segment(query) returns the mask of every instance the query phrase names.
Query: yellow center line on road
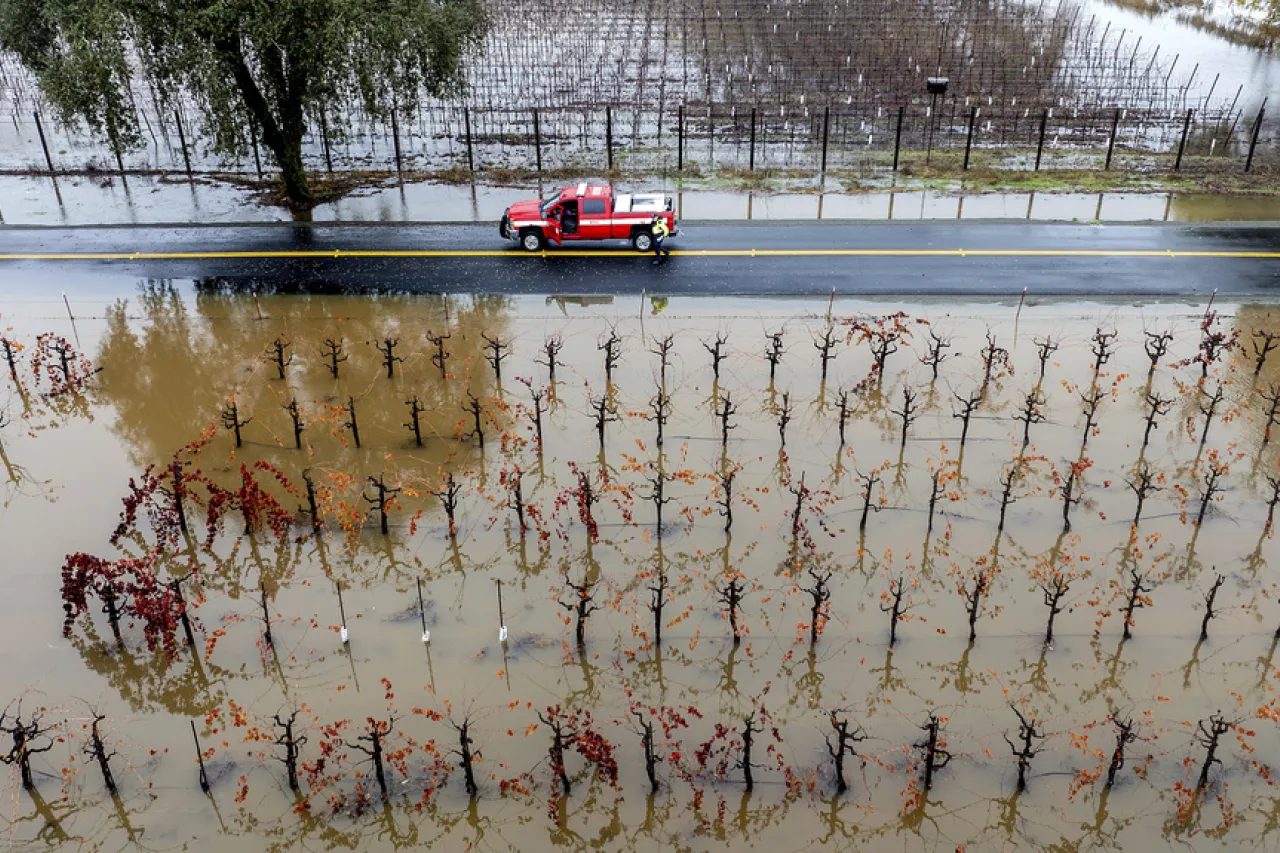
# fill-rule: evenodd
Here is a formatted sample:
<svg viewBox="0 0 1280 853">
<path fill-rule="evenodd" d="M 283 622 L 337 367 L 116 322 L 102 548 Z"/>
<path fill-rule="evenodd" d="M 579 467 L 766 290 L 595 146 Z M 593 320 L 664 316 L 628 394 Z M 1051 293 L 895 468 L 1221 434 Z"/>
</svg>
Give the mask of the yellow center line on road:
<svg viewBox="0 0 1280 853">
<path fill-rule="evenodd" d="M 79 260 L 132 261 L 145 260 L 292 259 L 391 258 L 553 258 L 557 257 L 632 258 L 645 256 L 633 252 L 602 250 L 556 250 L 528 253 L 508 249 L 500 250 L 363 250 L 347 251 L 331 249 L 325 250 L 274 251 L 31 253 L 0 253 L 0 261 L 56 261 Z M 674 250 L 671 256 L 690 257 L 1002 257 L 1198 258 L 1251 259 L 1280 259 L 1280 251 L 1193 251 L 1118 249 L 904 249 L 738 249 Z"/>
</svg>

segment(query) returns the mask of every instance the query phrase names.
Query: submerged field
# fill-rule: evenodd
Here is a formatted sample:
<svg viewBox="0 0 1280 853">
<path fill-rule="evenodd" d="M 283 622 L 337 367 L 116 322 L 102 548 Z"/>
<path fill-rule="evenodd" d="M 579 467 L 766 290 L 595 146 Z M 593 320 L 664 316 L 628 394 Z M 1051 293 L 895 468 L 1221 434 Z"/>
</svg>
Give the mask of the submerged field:
<svg viewBox="0 0 1280 853">
<path fill-rule="evenodd" d="M 450 850 L 653 849 L 1201 849 L 1271 848 L 1280 819 L 1276 737 L 1276 539 L 1280 316 L 1273 305 L 1061 302 L 1031 304 L 717 299 L 259 296 L 192 282 L 108 280 L 72 305 L 74 327 L 57 297 L 9 301 L 0 320 L 17 377 L 4 376 L 2 666 L 7 733 L 34 718 L 31 791 L 22 791 L 20 750 L 11 752 L 5 829 L 12 849 L 388 849 L 429 842 Z M 110 795 L 93 744 L 98 729 L 118 793 Z"/>
</svg>

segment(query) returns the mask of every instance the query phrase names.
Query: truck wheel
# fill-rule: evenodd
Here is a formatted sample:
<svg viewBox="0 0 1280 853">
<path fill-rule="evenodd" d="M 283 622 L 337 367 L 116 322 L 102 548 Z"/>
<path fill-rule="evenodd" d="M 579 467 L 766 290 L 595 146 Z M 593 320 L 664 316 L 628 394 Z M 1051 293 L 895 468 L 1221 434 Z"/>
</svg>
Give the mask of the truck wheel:
<svg viewBox="0 0 1280 853">
<path fill-rule="evenodd" d="M 542 250 L 544 246 L 544 242 L 542 234 L 535 230 L 531 229 L 527 229 L 522 234 L 520 238 L 522 248 L 527 252 L 537 252 Z"/>
<path fill-rule="evenodd" d="M 632 244 L 637 252 L 646 253 L 653 250 L 653 237 L 650 231 L 644 230 L 635 232 L 632 237 Z"/>
</svg>

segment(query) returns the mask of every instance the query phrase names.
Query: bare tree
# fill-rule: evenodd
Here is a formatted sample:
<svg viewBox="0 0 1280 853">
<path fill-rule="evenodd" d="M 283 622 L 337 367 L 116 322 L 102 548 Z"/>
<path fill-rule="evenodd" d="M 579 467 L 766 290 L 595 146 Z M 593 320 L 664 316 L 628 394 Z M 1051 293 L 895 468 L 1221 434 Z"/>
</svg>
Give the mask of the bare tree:
<svg viewBox="0 0 1280 853">
<path fill-rule="evenodd" d="M 509 357 L 510 344 L 501 340 L 500 336 L 490 337 L 482 332 L 481 336 L 484 342 L 484 348 L 489 351 L 484 356 L 494 371 L 496 384 L 500 386 L 502 381 L 501 368 L 502 361 Z"/>
<path fill-rule="evenodd" d="M 873 501 L 873 491 L 875 486 L 881 482 L 878 469 L 873 471 L 865 475 L 857 471 L 856 475 L 863 485 L 862 495 L 863 499 L 863 505 L 859 525 L 859 533 L 865 533 L 870 511 L 879 512 L 881 508 L 877 502 Z"/>
<path fill-rule="evenodd" d="M 113 797 L 119 793 L 110 765 L 110 760 L 118 754 L 113 751 L 108 751 L 101 733 L 100 724 L 105 720 L 106 716 L 91 708 L 90 738 L 89 743 L 82 751 L 85 756 L 97 763 L 106 788 Z"/>
<path fill-rule="evenodd" d="M 722 445 L 722 449 L 727 447 L 727 442 L 730 430 L 735 429 L 738 425 L 730 423 L 730 419 L 737 411 L 737 407 L 732 403 L 730 393 L 727 392 L 719 398 L 719 406 L 715 413 L 721 424 Z"/>
<path fill-rule="evenodd" d="M 1135 473 L 1133 478 L 1126 480 L 1126 484 L 1134 493 L 1137 499 L 1133 521 L 1131 526 L 1135 532 L 1138 528 L 1144 504 L 1148 497 L 1162 489 L 1156 482 L 1156 476 L 1147 463 L 1143 463 Z"/>
<path fill-rule="evenodd" d="M 1205 750 L 1205 755 L 1195 789 L 1197 793 L 1202 791 L 1207 787 L 1212 766 L 1222 762 L 1216 756 L 1220 738 L 1230 730 L 1233 724 L 1227 721 L 1219 714 L 1214 714 L 1207 720 L 1200 720 L 1197 724 L 1196 740 Z"/>
<path fill-rule="evenodd" d="M 348 356 L 344 353 L 343 338 L 334 338 L 330 337 L 325 340 L 322 356 L 327 362 L 326 366 L 335 380 L 339 377 L 339 365 L 348 360 Z"/>
<path fill-rule="evenodd" d="M 293 362 L 293 357 L 291 354 L 286 356 L 286 352 L 292 345 L 281 337 L 277 337 L 271 346 L 266 356 L 267 360 L 276 366 L 278 373 L 278 379 L 282 380 L 286 379 L 285 368 Z"/>
<path fill-rule="evenodd" d="M 272 756 L 285 765 L 289 788 L 296 793 L 300 790 L 298 772 L 301 746 L 307 742 L 306 736 L 297 732 L 297 718 L 300 713 L 299 709 L 293 709 L 286 718 L 277 713 L 272 719 L 277 732 L 274 744 L 283 750 L 283 756 Z"/>
<path fill-rule="evenodd" d="M 851 723 L 834 710 L 828 714 L 833 734 L 826 736 L 827 749 L 833 761 L 838 794 L 844 794 L 849 787 L 844 775 L 844 762 L 846 755 L 856 758 L 861 758 L 856 748 L 857 744 L 866 740 L 868 736 L 861 726 Z"/>
<path fill-rule="evenodd" d="M 974 412 L 981 403 L 981 389 L 973 391 L 968 397 L 963 397 L 957 394 L 953 395 L 959 406 L 959 410 L 953 409 L 953 418 L 962 420 L 962 433 L 959 447 L 962 452 L 966 442 L 972 416 Z"/>
<path fill-rule="evenodd" d="M 562 363 L 558 361 L 558 355 L 563 346 L 563 340 L 560 334 L 554 334 L 544 340 L 542 351 L 545 355 L 545 360 L 537 360 L 537 363 L 547 367 L 549 371 L 549 385 L 555 386 L 556 367 Z"/>
<path fill-rule="evenodd" d="M 471 434 L 477 438 L 480 451 L 483 453 L 485 441 L 485 436 L 483 426 L 483 421 L 484 407 L 468 388 L 467 394 L 468 402 L 462 409 L 471 414 L 473 419 L 473 430 Z"/>
<path fill-rule="evenodd" d="M 395 348 L 400 343 L 398 338 L 385 337 L 381 343 L 375 341 L 374 344 L 376 349 L 382 354 L 383 358 L 382 362 L 387 371 L 387 378 L 390 379 L 394 378 L 394 367 L 397 362 L 403 362 L 405 358 L 394 355 Z"/>
<path fill-rule="evenodd" d="M 427 331 L 425 337 L 437 350 L 431 357 L 431 362 L 440 372 L 442 379 L 448 379 L 447 362 L 453 356 L 445 350 L 445 342 L 451 338 L 451 333 L 437 334 Z"/>
<path fill-rule="evenodd" d="M 934 712 L 929 711 L 927 722 L 919 728 L 925 733 L 925 737 L 913 746 L 922 753 L 923 776 L 921 786 L 922 793 L 927 796 L 932 786 L 935 773 L 947 766 L 952 757 L 951 753 L 944 748 L 941 738 L 942 721 Z"/>
<path fill-rule="evenodd" d="M 1137 609 L 1145 607 L 1150 603 L 1149 593 L 1155 588 L 1149 581 L 1148 575 L 1140 572 L 1135 568 L 1129 568 L 1129 583 L 1126 589 L 1126 599 L 1123 611 L 1124 615 L 1123 631 L 1122 638 L 1126 640 L 1131 638 L 1131 630 L 1134 624 L 1134 614 Z"/>
<path fill-rule="evenodd" d="M 839 392 L 837 406 L 838 430 L 841 449 L 845 446 L 846 440 L 846 426 L 851 414 L 849 403 L 849 391 L 844 389 Z"/>
<path fill-rule="evenodd" d="M 1205 601 L 1205 610 L 1200 631 L 1199 638 L 1201 642 L 1208 640 L 1208 626 L 1210 621 L 1220 613 L 1213 608 L 1219 589 L 1225 584 L 1225 577 L 1217 573 L 1215 581 L 1204 597 Z"/>
<path fill-rule="evenodd" d="M 1144 346 L 1150 362 L 1147 384 L 1150 386 L 1159 363 L 1166 355 L 1173 338 L 1171 332 L 1163 331 L 1158 333 L 1147 331 L 1143 331 L 1146 338 Z"/>
<path fill-rule="evenodd" d="M 931 369 L 931 383 L 936 383 L 940 365 L 945 359 L 953 357 L 955 354 L 948 355 L 943 351 L 952 347 L 952 338 L 939 335 L 936 330 L 931 327 L 929 331 L 930 341 L 926 355 L 919 360 Z"/>
<path fill-rule="evenodd" d="M 289 403 L 283 408 L 289 413 L 292 423 L 293 431 L 295 442 L 295 449 L 302 449 L 302 434 L 306 428 L 299 405 L 295 399 L 291 399 Z"/>
<path fill-rule="evenodd" d="M 725 533 L 729 532 L 733 523 L 733 484 L 737 469 L 733 467 L 724 471 L 719 475 L 718 492 L 716 499 L 720 515 L 725 518 Z"/>
<path fill-rule="evenodd" d="M 769 364 L 769 383 L 771 387 L 775 380 L 777 367 L 784 352 L 782 340 L 783 336 L 783 331 L 778 331 L 767 336 L 768 346 L 765 352 L 765 357 Z"/>
<path fill-rule="evenodd" d="M 1135 725 L 1132 717 L 1120 717 L 1113 714 L 1110 718 L 1116 729 L 1116 740 L 1103 789 L 1108 790 L 1112 788 L 1119 772 L 1124 766 L 1126 757 L 1125 752 L 1127 746 L 1138 739 L 1138 734 L 1134 731 Z"/>
<path fill-rule="evenodd" d="M 905 595 L 907 588 L 903 583 L 902 577 L 889 579 L 889 589 L 881 595 L 880 610 L 890 615 L 890 629 L 889 648 L 893 648 L 896 643 L 896 634 L 899 622 L 903 620 L 904 614 L 913 607 L 910 602 L 905 600 Z"/>
<path fill-rule="evenodd" d="M 368 718 L 364 735 L 359 735 L 355 742 L 347 742 L 347 747 L 364 753 L 374 768 L 376 778 L 383 800 L 388 798 L 388 789 L 385 772 L 385 740 L 390 734 L 395 722 L 394 718 L 383 720 Z"/>
<path fill-rule="evenodd" d="M 709 344 L 703 341 L 702 345 L 707 352 L 711 355 L 713 372 L 713 381 L 718 383 L 720 376 L 720 364 L 724 357 L 724 347 L 728 340 L 727 336 L 717 332 L 713 344 Z"/>
<path fill-rule="evenodd" d="M 1019 730 L 1016 744 L 1006 734 L 1002 735 L 1017 760 L 1018 773 L 1016 791 L 1021 792 L 1026 790 L 1026 777 L 1032 761 L 1041 749 L 1040 745 L 1047 737 L 1041 724 L 1034 718 L 1028 718 L 1015 706 L 1011 704 L 1010 707 L 1018 718 Z"/>
<path fill-rule="evenodd" d="M 829 362 L 834 358 L 833 351 L 837 342 L 834 336 L 834 328 L 829 322 L 824 330 L 822 338 L 814 341 L 814 346 L 820 352 L 821 372 L 821 382 L 825 384 L 828 374 Z"/>
<path fill-rule="evenodd" d="M 10 747 L 7 753 L 0 753 L 0 762 L 10 766 L 18 766 L 23 788 L 30 791 L 35 788 L 34 777 L 31 766 L 32 756 L 50 751 L 56 741 L 52 735 L 54 728 L 43 724 L 42 711 L 36 711 L 24 719 L 20 701 L 14 708 L 13 704 L 0 713 L 0 732 L 7 734 L 10 740 Z"/>
<path fill-rule="evenodd" d="M 789 392 L 784 392 L 781 403 L 777 411 L 777 420 L 780 439 L 780 446 L 785 448 L 786 444 L 786 428 L 788 424 L 792 419 L 793 408 L 790 399 Z"/>
<path fill-rule="evenodd" d="M 900 449 L 904 449 L 910 427 L 918 417 L 918 409 L 915 404 L 918 394 L 909 386 L 903 386 L 903 401 L 901 409 L 891 410 L 891 413 L 898 417 L 902 422 L 902 427 L 900 443 Z"/>
<path fill-rule="evenodd" d="M 1082 405 L 1082 412 L 1085 416 L 1085 424 L 1083 432 L 1081 450 L 1082 456 L 1090 437 L 1098 424 L 1097 417 L 1098 409 L 1108 393 L 1095 387 L 1079 394 Z"/>
<path fill-rule="evenodd" d="M 813 586 L 800 589 L 811 597 L 810 645 L 815 644 L 828 617 L 828 607 L 831 596 L 829 584 L 832 575 L 830 571 L 824 573 L 811 568 L 807 571 L 813 582 Z"/>
<path fill-rule="evenodd" d="M 745 591 L 741 578 L 735 575 L 722 585 L 718 585 L 715 589 L 717 597 L 724 606 L 730 624 L 735 647 L 740 644 L 741 638 L 738 617 Z"/>
<path fill-rule="evenodd" d="M 423 443 L 420 422 L 420 415 L 426 411 L 416 396 L 409 400 L 405 401 L 405 405 L 409 407 L 410 413 L 410 420 L 403 425 L 411 431 L 414 437 L 416 447 L 422 447 Z"/>
<path fill-rule="evenodd" d="M 619 419 L 612 406 L 608 395 L 603 395 L 597 399 L 588 394 L 588 406 L 592 411 L 596 426 L 600 447 L 603 451 L 605 444 L 605 430 L 606 424 L 615 422 Z"/>
<path fill-rule="evenodd" d="M 1024 428 L 1022 447 L 1026 448 L 1029 444 L 1029 432 L 1031 425 L 1046 422 L 1042 409 L 1045 403 L 1044 397 L 1038 388 L 1026 395 L 1022 408 L 1019 413 L 1017 420 L 1023 424 Z"/>
<path fill-rule="evenodd" d="M 462 488 L 461 484 L 457 483 L 452 472 L 446 472 L 445 479 L 441 488 L 434 490 L 428 490 L 428 493 L 439 500 L 445 512 L 449 525 L 449 533 L 451 540 L 457 537 L 456 512 Z"/>
<path fill-rule="evenodd" d="M 1198 406 L 1200 412 L 1206 418 L 1199 443 L 1201 449 L 1205 446 L 1211 425 L 1224 396 L 1223 384 L 1219 382 L 1213 394 L 1208 394 L 1201 390 Z"/>
<path fill-rule="evenodd" d="M 597 349 L 604 353 L 604 364 L 606 379 L 606 389 L 611 389 L 613 372 L 620 358 L 621 352 L 620 348 L 621 340 L 614 327 L 610 327 L 608 336 L 602 343 L 598 343 Z"/>
<path fill-rule="evenodd" d="M 1037 355 L 1039 363 L 1039 375 L 1037 383 L 1037 388 L 1043 383 L 1046 372 L 1048 360 L 1060 347 L 1059 343 L 1054 341 L 1051 336 L 1046 336 L 1044 340 L 1034 339 L 1034 342 L 1037 348 Z"/>
<path fill-rule="evenodd" d="M 471 735 L 470 731 L 472 720 L 469 714 L 463 718 L 461 724 L 449 719 L 450 724 L 455 730 L 459 739 L 459 748 L 451 752 L 459 759 L 459 767 L 464 773 L 466 791 L 470 797 L 474 798 L 478 793 L 478 787 L 474 773 L 474 761 L 480 757 L 480 752 L 474 749 L 474 740 Z"/>
<path fill-rule="evenodd" d="M 379 474 L 378 478 L 368 477 L 368 481 L 374 490 L 373 496 L 363 495 L 361 496 L 378 511 L 380 522 L 381 533 L 386 536 L 389 532 L 389 510 L 393 504 L 395 496 L 400 493 L 401 489 L 387 486 L 383 475 Z M 451 530 L 453 527 L 452 514 L 450 520 Z"/>
<path fill-rule="evenodd" d="M 1255 330 L 1252 334 L 1252 346 L 1255 362 L 1255 368 L 1253 374 L 1255 380 L 1260 374 L 1270 352 L 1280 346 L 1280 334 L 1266 330 Z"/>
<path fill-rule="evenodd" d="M 240 448 L 242 444 L 241 430 L 251 422 L 252 418 L 240 421 L 238 405 L 233 397 L 228 402 L 227 407 L 221 412 L 221 420 L 224 428 L 233 432 L 236 448 Z"/>
<path fill-rule="evenodd" d="M 659 356 L 660 362 L 660 375 L 659 384 L 665 388 L 667 371 L 669 364 L 669 354 L 674 345 L 674 335 L 668 335 L 660 339 L 655 339 L 655 348 L 650 350 L 650 353 Z"/>
<path fill-rule="evenodd" d="M 659 385 L 656 395 L 651 399 L 649 405 L 653 419 L 657 425 L 656 445 L 661 448 L 663 444 L 665 425 L 672 412 L 672 403 L 671 398 L 665 391 L 663 387 Z"/>
<path fill-rule="evenodd" d="M 1148 407 L 1143 442 L 1140 449 L 1144 451 L 1148 447 L 1150 436 L 1157 418 L 1166 414 L 1174 401 L 1170 398 L 1164 398 L 1155 393 L 1149 392 L 1144 396 Z"/>
<path fill-rule="evenodd" d="M 599 608 L 594 602 L 594 589 L 598 582 L 585 577 L 581 583 L 574 583 L 566 572 L 564 576 L 564 584 L 569 601 L 558 599 L 560 606 L 573 614 L 576 620 L 575 629 L 575 639 L 577 647 L 581 650 L 585 649 L 585 634 L 586 622 L 593 613 L 597 612 Z"/>
<path fill-rule="evenodd" d="M 1260 392 L 1260 396 L 1269 403 L 1266 420 L 1263 431 L 1262 449 L 1266 447 L 1272 439 L 1272 429 L 1280 420 L 1280 385 L 1271 384 L 1267 391 Z"/>
</svg>

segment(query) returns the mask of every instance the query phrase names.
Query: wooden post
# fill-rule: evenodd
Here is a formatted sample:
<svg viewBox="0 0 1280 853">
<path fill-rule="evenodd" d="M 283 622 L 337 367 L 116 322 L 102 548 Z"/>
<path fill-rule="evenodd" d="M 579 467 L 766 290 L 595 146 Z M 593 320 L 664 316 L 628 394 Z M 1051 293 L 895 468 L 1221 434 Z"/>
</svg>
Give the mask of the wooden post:
<svg viewBox="0 0 1280 853">
<path fill-rule="evenodd" d="M 684 107 L 682 103 L 678 108 L 677 129 L 677 137 L 678 141 L 677 148 L 677 172 L 683 172 L 684 138 Z"/>
<path fill-rule="evenodd" d="M 971 108 L 971 112 L 969 120 L 963 170 L 967 171 L 969 167 L 972 141 L 978 109 L 975 105 Z"/>
<path fill-rule="evenodd" d="M 897 125 L 896 129 L 894 154 L 892 172 L 898 171 L 899 161 L 900 149 L 905 111 L 905 106 L 900 106 L 898 113 Z"/>
<path fill-rule="evenodd" d="M 613 167 L 613 157 L 612 112 L 611 107 L 606 106 L 606 137 L 607 159 L 607 169 L 612 171 Z"/>
<path fill-rule="evenodd" d="M 1044 108 L 1042 114 L 1040 122 L 1039 135 L 1034 171 L 1038 171 L 1040 168 L 1047 127 L 1048 108 Z"/>
<path fill-rule="evenodd" d="M 184 161 L 186 174 L 190 180 L 192 177 L 192 169 L 180 111 L 175 108 L 175 119 Z"/>
<path fill-rule="evenodd" d="M 263 177 L 263 173 L 257 137 L 257 123 L 251 119 L 250 124 L 250 134 L 257 176 L 260 181 Z"/>
<path fill-rule="evenodd" d="M 419 605 L 422 630 L 422 641 L 425 643 L 430 641 L 430 635 L 425 616 L 425 606 L 422 591 L 422 587 L 420 577 L 416 581 Z"/>
<path fill-rule="evenodd" d="M 202 791 L 206 794 L 210 794 L 210 787 L 205 767 L 203 755 L 194 721 L 189 721 L 197 752 L 197 756 L 199 767 L 199 783 Z"/>
<path fill-rule="evenodd" d="M 1250 172 L 1255 151 L 1258 141 L 1261 127 L 1265 113 L 1265 108 L 1266 100 L 1264 99 L 1263 103 L 1259 110 L 1252 132 L 1245 168 L 1246 173 Z"/>
<path fill-rule="evenodd" d="M 54 174 L 55 170 L 41 122 L 40 116 L 38 111 L 33 111 L 36 126 L 48 168 L 50 173 Z"/>
<path fill-rule="evenodd" d="M 749 155 L 749 171 L 754 171 L 755 165 L 756 118 L 756 108 L 752 107 L 750 115 L 750 132 Z"/>
<path fill-rule="evenodd" d="M 1110 134 L 1106 158 L 1104 166 L 1104 171 L 1109 170 L 1111 164 L 1120 115 L 1120 110 L 1116 109 L 1114 112 L 1112 128 Z"/>
<path fill-rule="evenodd" d="M 1174 167 L 1175 172 L 1179 171 L 1182 162 L 1189 130 L 1193 115 L 1193 109 L 1188 109 L 1185 117 L 1179 146 Z"/>
<path fill-rule="evenodd" d="M 469 108 L 464 107 L 464 128 L 466 137 L 468 169 L 470 173 L 474 174 L 473 140 L 472 141 L 471 124 L 469 114 Z"/>
<path fill-rule="evenodd" d="M 534 146 L 535 146 L 535 159 L 537 171 L 541 175 L 543 167 L 541 152 L 540 118 L 538 109 L 534 107 L 533 112 Z"/>
<path fill-rule="evenodd" d="M 829 124 L 830 110 L 829 105 L 824 108 L 822 137 L 821 164 L 820 172 L 825 175 L 827 166 L 828 156 Z"/>
<path fill-rule="evenodd" d="M 320 111 L 320 120 L 322 141 L 327 172 L 331 174 L 333 170 L 332 166 L 330 144 L 327 126 L 327 119 L 325 111 Z"/>
<path fill-rule="evenodd" d="M 400 142 L 397 112 L 398 104 L 393 97 L 393 104 L 390 112 L 390 116 L 393 134 L 393 144 L 397 176 L 402 178 L 402 155 Z"/>
</svg>

